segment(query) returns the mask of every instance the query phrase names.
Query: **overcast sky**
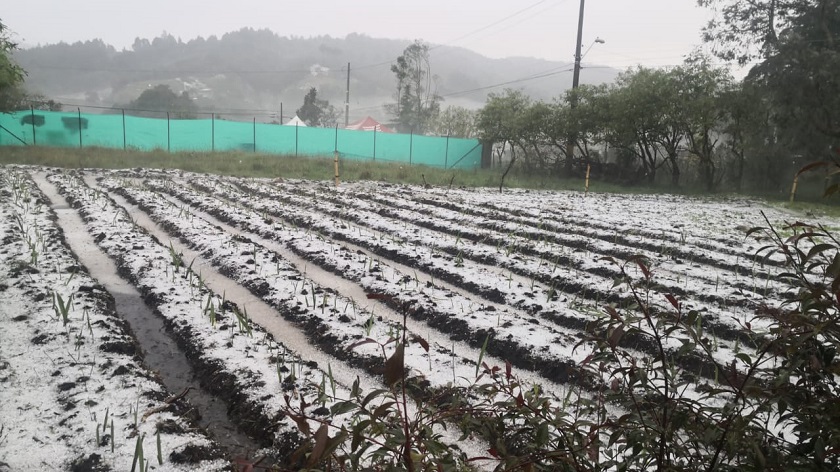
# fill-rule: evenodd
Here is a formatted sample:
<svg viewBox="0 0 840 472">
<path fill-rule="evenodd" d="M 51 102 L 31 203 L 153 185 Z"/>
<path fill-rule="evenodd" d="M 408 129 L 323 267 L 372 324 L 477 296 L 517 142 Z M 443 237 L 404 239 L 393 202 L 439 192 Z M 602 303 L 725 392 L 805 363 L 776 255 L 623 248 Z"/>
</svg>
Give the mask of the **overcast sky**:
<svg viewBox="0 0 840 472">
<path fill-rule="evenodd" d="M 25 45 L 70 42 L 100 38 L 119 49 L 131 47 L 135 37 L 152 38 L 165 31 L 186 41 L 197 36 L 219 35 L 245 27 L 267 28 L 283 36 L 325 36 L 342 37 L 354 32 L 376 37 L 400 39 L 422 39 L 431 43 L 465 47 L 490 57 L 526 56 L 565 61 L 573 61 L 580 0 L 426 0 L 415 2 L 400 0 L 240 0 L 236 1 L 200 0 L 31 0 L 5 3 L 0 18 L 15 35 L 15 39 Z M 701 42 L 700 30 L 709 18 L 709 12 L 696 6 L 696 0 L 588 0 L 586 4 L 583 44 L 584 51 L 600 37 L 605 44 L 593 44 L 583 62 L 624 68 L 638 64 L 650 66 L 676 65 Z"/>
</svg>

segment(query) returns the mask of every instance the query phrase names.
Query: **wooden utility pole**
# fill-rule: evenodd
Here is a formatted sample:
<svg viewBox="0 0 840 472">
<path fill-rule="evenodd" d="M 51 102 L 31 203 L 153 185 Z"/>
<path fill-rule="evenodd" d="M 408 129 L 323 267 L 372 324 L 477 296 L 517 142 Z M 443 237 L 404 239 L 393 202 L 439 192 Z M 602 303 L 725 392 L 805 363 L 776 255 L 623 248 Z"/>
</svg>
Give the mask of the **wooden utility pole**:
<svg viewBox="0 0 840 472">
<path fill-rule="evenodd" d="M 580 0 L 579 19 L 578 24 L 574 66 L 572 88 L 572 93 L 570 107 L 573 111 L 572 116 L 574 120 L 574 110 L 577 106 L 577 97 L 575 93 L 579 85 L 580 76 L 582 40 L 584 18 L 585 4 L 585 0 Z M 571 175 L 573 168 L 573 158 L 577 142 L 576 130 L 571 130 L 567 146 L 567 156 L 565 168 L 567 175 Z"/>
</svg>

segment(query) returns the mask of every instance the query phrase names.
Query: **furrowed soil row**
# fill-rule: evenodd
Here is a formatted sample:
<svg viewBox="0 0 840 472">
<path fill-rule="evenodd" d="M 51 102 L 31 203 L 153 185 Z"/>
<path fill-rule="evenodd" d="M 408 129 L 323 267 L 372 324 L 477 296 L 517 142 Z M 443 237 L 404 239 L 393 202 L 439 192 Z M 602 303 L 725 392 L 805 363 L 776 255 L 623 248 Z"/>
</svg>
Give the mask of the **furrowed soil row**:
<svg viewBox="0 0 840 472">
<path fill-rule="evenodd" d="M 376 249 L 391 243 L 380 238 L 374 242 L 365 239 L 365 234 L 354 235 L 350 229 L 340 221 L 324 221 L 320 218 L 314 218 L 305 211 L 300 211 L 288 205 L 278 208 L 271 202 L 276 196 L 270 193 L 259 194 L 256 198 L 248 198 L 240 192 L 230 191 L 228 186 L 217 181 L 209 186 L 205 185 L 205 191 L 216 196 L 228 196 L 242 199 L 236 203 L 245 207 L 253 204 L 259 215 L 271 215 L 286 219 L 296 225 L 309 226 L 327 235 L 365 247 L 376 253 L 383 254 Z M 586 328 L 587 318 L 576 315 L 574 310 L 566 310 L 556 314 L 547 313 L 543 310 L 537 310 L 539 315 L 569 329 L 580 331 Z M 714 365 L 700 362 L 692 356 L 686 355 L 681 362 L 691 371 L 712 378 L 716 370 Z M 629 346 L 648 351 L 655 349 L 649 340 L 629 337 L 625 340 Z M 732 344 L 721 341 L 719 358 L 726 358 L 729 349 L 740 349 L 736 342 Z M 427 253 L 421 256 L 403 256 L 408 265 L 419 259 L 432 261 L 436 259 Z M 392 245 L 387 248 L 390 253 L 399 253 L 406 245 Z M 411 246 L 408 250 L 422 252 L 423 246 Z M 741 333 L 735 332 L 736 337 Z M 597 307 L 591 309 L 596 312 Z"/>
<path fill-rule="evenodd" d="M 274 190 L 268 186 L 238 181 L 244 192 L 255 192 L 258 211 L 272 211 L 267 202 L 280 200 L 286 203 L 273 213 L 296 224 L 307 226 L 335 238 L 357 244 L 379 255 L 425 271 L 492 301 L 508 303 L 536 315 L 563 319 L 571 312 L 589 310 L 588 306 L 594 302 L 594 311 L 602 303 L 628 304 L 633 302 L 627 294 L 613 288 L 615 279 L 560 265 L 549 265 L 542 259 L 535 260 L 519 254 L 507 253 L 498 248 L 480 243 L 466 244 L 456 236 L 442 237 L 437 231 L 411 226 L 405 218 L 396 223 L 376 213 L 356 209 L 344 210 L 323 207 L 324 196 L 319 196 L 315 202 Z M 751 306 L 749 299 L 724 300 L 724 306 L 718 307 L 687 297 L 683 301 L 685 308 L 699 310 L 712 331 L 721 338 L 746 342 L 742 325 L 754 317 L 753 311 L 762 305 Z M 491 269 L 486 264 L 498 266 L 531 280 L 528 289 L 521 290 L 495 268 Z M 664 297 L 653 297 L 652 302 L 659 311 L 671 309 Z M 356 225 L 356 231 L 346 225 L 349 220 Z M 325 217 L 312 216 L 312 211 L 320 213 Z M 296 207 L 306 208 L 310 211 L 296 211 Z M 601 262 L 602 267 L 607 267 L 607 262 Z"/>
<path fill-rule="evenodd" d="M 136 225 L 130 215 L 104 193 L 86 186 L 80 178 L 66 175 L 52 175 L 50 179 L 82 215 L 100 247 L 114 259 L 122 275 L 132 282 L 165 323 L 191 361 L 203 387 L 229 403 L 229 415 L 249 435 L 267 447 L 272 447 L 279 458 L 288 457 L 299 445 L 301 440 L 296 426 L 283 413 L 284 395 L 295 399 L 303 396 L 318 397 L 317 386 L 327 374 L 287 349 L 261 328 L 249 320 L 246 312 L 206 287 L 199 274 L 195 273 L 172 247 L 167 248 Z M 316 409 L 331 405 L 330 399 L 324 399 L 323 405 L 310 407 Z"/>
<path fill-rule="evenodd" d="M 387 263 L 349 250 L 345 247 L 302 230 L 283 227 L 255 211 L 233 206 L 218 198 L 225 193 L 217 190 L 213 195 L 191 191 L 187 186 L 168 184 L 147 180 L 146 184 L 155 190 L 168 193 L 193 207 L 235 227 L 271 241 L 282 241 L 288 249 L 330 272 L 359 284 L 370 293 L 383 293 L 393 297 L 392 307 L 399 310 L 407 307 L 411 317 L 424 322 L 444 334 L 446 338 L 467 342 L 478 350 L 488 338 L 487 353 L 506 359 L 518 367 L 540 372 L 548 380 L 566 383 L 576 375 L 574 365 L 585 357 L 579 353 L 575 356 L 570 348 L 579 342 L 580 332 L 546 326 L 537 318 L 518 311 L 500 310 L 436 286 L 432 283 L 420 284 L 417 278 L 390 267 Z"/>
<path fill-rule="evenodd" d="M 4 432 L 0 449 L 0 468 L 7 467 L 11 470 L 60 470 L 68 467 L 80 471 L 130 470 L 139 443 L 144 445 L 149 463 L 172 470 L 227 470 L 228 464 L 217 445 L 194 426 L 192 407 L 188 402 L 166 390 L 155 373 L 146 369 L 136 340 L 127 323 L 116 314 L 112 296 L 89 274 L 69 248 L 48 202 L 26 172 L 3 169 L 0 173 L 0 232 L 3 236 L 1 253 L 6 262 L 0 269 L 0 328 L 0 423 Z M 14 306 L 27 308 L 21 312 L 9 312 Z M 35 436 L 31 436 L 32 426 L 37 425 Z"/>
</svg>

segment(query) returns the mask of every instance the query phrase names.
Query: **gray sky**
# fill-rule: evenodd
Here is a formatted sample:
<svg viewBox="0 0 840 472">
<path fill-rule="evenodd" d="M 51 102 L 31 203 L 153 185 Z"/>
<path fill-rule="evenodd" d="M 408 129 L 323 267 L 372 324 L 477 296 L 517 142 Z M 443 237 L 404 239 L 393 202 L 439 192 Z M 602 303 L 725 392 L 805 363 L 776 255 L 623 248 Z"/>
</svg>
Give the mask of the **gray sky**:
<svg viewBox="0 0 840 472">
<path fill-rule="evenodd" d="M 32 0 L 6 3 L 0 17 L 24 46 L 100 38 L 118 48 L 130 48 L 135 37 L 151 38 L 165 31 L 186 41 L 197 36 L 221 35 L 244 27 L 267 28 L 283 36 L 309 36 L 326 35 L 341 37 L 354 32 L 376 37 L 403 39 L 422 39 L 431 43 L 465 47 L 490 57 L 526 56 L 565 61 L 573 61 L 579 4 L 579 0 L 428 0 L 413 2 L 398 0 L 273 0 L 147 0 L 139 1 L 107 0 Z M 594 44 L 583 62 L 624 68 L 638 64 L 650 66 L 676 65 L 700 42 L 700 30 L 709 18 L 709 12 L 696 6 L 695 0 L 589 0 L 586 5 L 583 45 L 584 52 L 598 36 L 605 44 Z"/>
</svg>

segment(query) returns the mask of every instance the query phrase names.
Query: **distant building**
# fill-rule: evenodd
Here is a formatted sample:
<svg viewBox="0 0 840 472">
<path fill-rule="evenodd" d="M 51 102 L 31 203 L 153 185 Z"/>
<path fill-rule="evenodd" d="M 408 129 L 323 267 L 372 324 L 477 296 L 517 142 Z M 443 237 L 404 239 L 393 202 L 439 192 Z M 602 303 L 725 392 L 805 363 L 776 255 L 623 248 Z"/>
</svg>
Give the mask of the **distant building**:
<svg viewBox="0 0 840 472">
<path fill-rule="evenodd" d="M 352 130 L 371 131 L 375 131 L 387 133 L 395 133 L 395 131 L 387 126 L 383 125 L 371 117 L 369 116 L 365 118 L 354 122 L 349 124 L 345 129 Z"/>
</svg>

